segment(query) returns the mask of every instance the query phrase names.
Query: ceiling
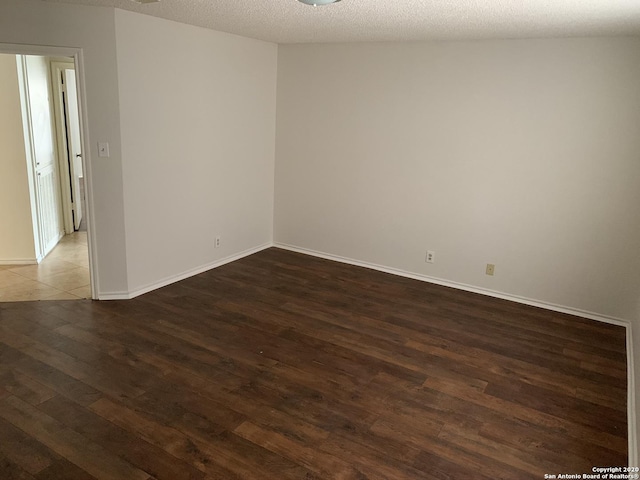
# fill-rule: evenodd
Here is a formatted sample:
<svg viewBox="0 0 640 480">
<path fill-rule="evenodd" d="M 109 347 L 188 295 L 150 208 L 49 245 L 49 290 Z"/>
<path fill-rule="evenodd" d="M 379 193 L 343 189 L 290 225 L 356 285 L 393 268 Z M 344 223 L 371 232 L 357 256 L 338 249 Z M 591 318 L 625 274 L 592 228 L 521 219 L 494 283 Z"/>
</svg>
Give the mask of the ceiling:
<svg viewBox="0 0 640 480">
<path fill-rule="evenodd" d="M 129 0 L 45 0 L 45 1 L 114 7 L 217 30 L 277 43 L 344 42 L 353 41 L 398 41 L 581 36 L 614 35 L 640 35 L 640 0 L 344 0 L 332 5 L 315 7 L 302 4 L 295 0 L 163 0 L 159 3 L 141 5 Z"/>
</svg>

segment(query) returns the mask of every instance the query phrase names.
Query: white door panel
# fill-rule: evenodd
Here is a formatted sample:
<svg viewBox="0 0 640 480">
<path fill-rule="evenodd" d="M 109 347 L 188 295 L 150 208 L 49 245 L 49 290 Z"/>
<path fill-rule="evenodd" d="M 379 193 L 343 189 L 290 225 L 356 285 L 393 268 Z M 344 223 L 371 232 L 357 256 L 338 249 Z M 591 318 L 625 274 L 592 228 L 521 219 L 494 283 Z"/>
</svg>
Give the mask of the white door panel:
<svg viewBox="0 0 640 480">
<path fill-rule="evenodd" d="M 58 191 L 59 182 L 56 173 L 55 164 L 51 164 L 44 168 L 39 168 L 37 172 L 37 182 L 40 216 L 40 232 L 42 240 L 42 244 L 45 255 L 56 245 L 61 236 L 59 216 L 60 206 Z"/>
<path fill-rule="evenodd" d="M 35 56 L 25 56 L 26 62 L 29 100 L 31 115 L 31 126 L 33 134 L 33 146 L 35 153 L 36 166 L 44 167 L 56 161 L 56 157 L 54 138 L 52 126 L 52 118 L 49 97 L 49 74 L 46 61 L 43 57 Z"/>
</svg>

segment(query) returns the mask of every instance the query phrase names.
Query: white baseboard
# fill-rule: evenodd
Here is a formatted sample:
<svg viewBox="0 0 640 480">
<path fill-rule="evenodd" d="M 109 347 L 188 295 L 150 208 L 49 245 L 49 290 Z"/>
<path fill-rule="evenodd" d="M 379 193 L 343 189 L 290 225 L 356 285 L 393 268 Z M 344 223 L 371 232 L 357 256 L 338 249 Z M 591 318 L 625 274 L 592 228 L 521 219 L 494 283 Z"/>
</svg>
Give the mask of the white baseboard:
<svg viewBox="0 0 640 480">
<path fill-rule="evenodd" d="M 629 466 L 634 467 L 640 466 L 638 462 L 639 460 L 638 455 L 637 424 L 636 405 L 634 360 L 633 343 L 633 325 L 630 323 L 627 327 L 626 348 L 627 352 L 628 396 L 627 406 L 628 418 L 628 460 Z"/>
<path fill-rule="evenodd" d="M 33 265 L 38 264 L 38 262 L 36 258 L 32 258 L 30 259 L 12 259 L 8 260 L 0 259 L 0 265 Z"/>
<path fill-rule="evenodd" d="M 631 323 L 627 320 L 569 307 L 492 290 L 411 272 L 403 270 L 344 257 L 281 243 L 274 243 L 275 247 L 339 262 L 371 269 L 404 277 L 448 287 L 502 299 L 563 313 L 625 327 Z"/>
<path fill-rule="evenodd" d="M 98 293 L 97 300 L 106 300 L 104 301 L 113 300 L 127 300 L 132 298 L 129 293 L 130 292 L 124 291 L 106 292 Z"/>
<path fill-rule="evenodd" d="M 167 277 L 157 282 L 140 287 L 128 292 L 101 292 L 97 295 L 99 300 L 125 300 L 134 298 L 141 295 L 193 276 L 218 267 L 256 253 L 273 246 L 271 242 L 252 248 L 210 263 L 197 267 L 173 276 Z"/>
<path fill-rule="evenodd" d="M 638 450 L 636 424 L 636 408 L 632 324 L 627 320 L 578 309 L 527 298 L 446 280 L 375 264 L 295 246 L 276 242 L 273 246 L 279 248 L 304 254 L 379 271 L 417 280 L 498 298 L 549 310 L 573 315 L 593 320 L 625 327 L 626 331 L 627 373 L 627 384 L 628 398 L 627 403 L 628 425 L 628 460 L 629 466 L 638 466 Z"/>
</svg>

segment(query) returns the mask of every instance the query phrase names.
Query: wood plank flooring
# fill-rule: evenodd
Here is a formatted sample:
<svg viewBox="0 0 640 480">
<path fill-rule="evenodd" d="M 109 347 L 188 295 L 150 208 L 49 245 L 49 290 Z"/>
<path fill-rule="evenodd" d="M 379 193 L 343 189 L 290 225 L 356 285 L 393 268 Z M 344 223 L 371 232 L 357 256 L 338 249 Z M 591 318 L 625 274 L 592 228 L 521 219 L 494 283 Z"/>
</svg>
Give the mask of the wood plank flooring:
<svg viewBox="0 0 640 480">
<path fill-rule="evenodd" d="M 545 473 L 588 473 L 593 466 L 623 466 L 627 461 L 625 329 L 276 249 L 271 249 L 129 301 L 95 302 L 83 300 L 0 304 L 0 479 L 223 480 L 339 479 L 343 480 L 450 479 L 542 479 Z"/>
</svg>

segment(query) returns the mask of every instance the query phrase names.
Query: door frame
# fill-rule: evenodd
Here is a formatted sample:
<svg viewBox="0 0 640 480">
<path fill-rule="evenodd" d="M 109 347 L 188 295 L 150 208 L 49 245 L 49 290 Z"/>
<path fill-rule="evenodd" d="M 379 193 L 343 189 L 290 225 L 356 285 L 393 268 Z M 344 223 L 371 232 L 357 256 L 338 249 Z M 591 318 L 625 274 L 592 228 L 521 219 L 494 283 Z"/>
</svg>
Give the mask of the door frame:
<svg viewBox="0 0 640 480">
<path fill-rule="evenodd" d="M 83 154 L 82 159 L 84 182 L 85 211 L 84 213 L 87 225 L 87 238 L 91 292 L 91 299 L 97 299 L 98 283 L 97 241 L 94 234 L 95 230 L 93 191 L 93 174 L 92 176 L 88 117 L 86 103 L 86 94 L 85 65 L 83 50 L 81 48 L 15 44 L 0 43 L 0 53 L 15 55 L 34 55 L 50 57 L 72 57 L 75 66 L 77 85 L 78 109 L 80 118 L 81 142 Z"/>
<path fill-rule="evenodd" d="M 63 87 L 59 77 L 65 68 L 71 68 L 75 70 L 75 65 L 71 58 L 64 59 L 60 58 L 55 58 L 50 60 L 50 66 L 53 108 L 53 115 L 55 119 L 55 128 L 57 140 L 58 162 L 58 167 L 61 178 L 62 209 L 64 228 L 67 235 L 75 231 L 73 212 L 72 198 L 76 199 L 79 192 L 72 193 L 73 189 L 71 182 L 73 182 L 71 168 L 69 164 L 72 160 L 68 147 L 68 130 L 66 122 L 66 104 L 63 98 Z"/>
</svg>

